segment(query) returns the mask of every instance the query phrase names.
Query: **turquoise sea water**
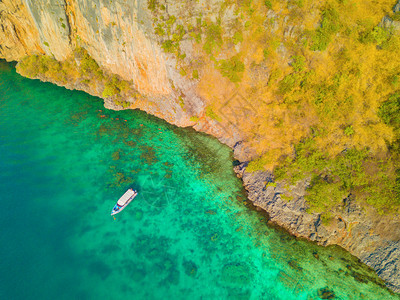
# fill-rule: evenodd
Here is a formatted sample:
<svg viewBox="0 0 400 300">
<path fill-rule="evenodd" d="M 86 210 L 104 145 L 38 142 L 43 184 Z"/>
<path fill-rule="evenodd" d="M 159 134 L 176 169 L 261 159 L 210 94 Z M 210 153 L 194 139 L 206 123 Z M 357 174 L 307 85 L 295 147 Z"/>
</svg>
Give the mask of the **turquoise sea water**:
<svg viewBox="0 0 400 300">
<path fill-rule="evenodd" d="M 399 299 L 382 286 L 376 275 L 350 255 L 335 247 L 323 248 L 294 238 L 281 231 L 268 227 L 263 216 L 248 207 L 240 181 L 233 175 L 231 151 L 212 138 L 187 129 L 177 128 L 139 111 L 114 112 L 104 109 L 101 100 L 81 92 L 66 90 L 47 83 L 25 79 L 16 74 L 13 65 L 0 61 L 0 198 L 2 209 L 0 220 L 0 299 L 319 299 L 335 295 L 336 299 Z M 109 214 L 117 199 L 131 186 L 139 190 L 139 197 L 114 219 Z"/>
</svg>

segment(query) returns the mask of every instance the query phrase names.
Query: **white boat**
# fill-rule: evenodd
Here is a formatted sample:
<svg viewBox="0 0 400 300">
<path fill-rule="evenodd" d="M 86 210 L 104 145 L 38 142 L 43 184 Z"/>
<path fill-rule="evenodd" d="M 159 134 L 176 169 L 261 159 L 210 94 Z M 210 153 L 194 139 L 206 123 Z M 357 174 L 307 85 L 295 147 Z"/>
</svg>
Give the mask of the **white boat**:
<svg viewBox="0 0 400 300">
<path fill-rule="evenodd" d="M 122 211 L 137 195 L 138 194 L 137 191 L 136 191 L 132 189 L 128 189 L 121 197 L 117 202 L 111 212 L 111 215 L 114 215 Z"/>
</svg>

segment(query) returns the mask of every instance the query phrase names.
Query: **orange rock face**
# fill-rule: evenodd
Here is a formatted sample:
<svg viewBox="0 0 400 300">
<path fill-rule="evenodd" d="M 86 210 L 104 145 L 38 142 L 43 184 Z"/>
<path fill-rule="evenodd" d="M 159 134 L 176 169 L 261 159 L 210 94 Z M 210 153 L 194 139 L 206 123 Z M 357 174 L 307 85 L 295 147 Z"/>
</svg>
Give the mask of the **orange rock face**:
<svg viewBox="0 0 400 300">
<path fill-rule="evenodd" d="M 171 94 L 172 90 L 168 79 L 165 56 L 156 41 L 150 38 L 145 31 L 146 26 L 151 29 L 151 24 L 142 24 L 138 22 L 138 18 L 152 19 L 146 15 L 146 9 L 135 8 L 132 4 L 115 2 L 111 4 L 100 1 L 79 1 L 69 0 L 62 4 L 55 1 L 37 1 L 29 0 L 24 3 L 20 0 L 16 1 L 6 0 L 0 3 L 0 9 L 2 13 L 0 17 L 0 57 L 10 60 L 19 60 L 26 55 L 35 54 L 46 54 L 52 56 L 61 61 L 70 56 L 76 46 L 83 46 L 96 61 L 109 72 L 117 74 L 126 80 L 133 80 L 135 87 L 140 93 L 150 96 L 163 96 Z"/>
<path fill-rule="evenodd" d="M 41 46 L 39 34 L 34 21 L 28 9 L 25 5 L 22 0 L 5 0 L 0 2 L 0 58 L 4 58 L 8 61 L 18 60 L 24 56 L 34 54 L 44 54 L 44 51 Z"/>
</svg>

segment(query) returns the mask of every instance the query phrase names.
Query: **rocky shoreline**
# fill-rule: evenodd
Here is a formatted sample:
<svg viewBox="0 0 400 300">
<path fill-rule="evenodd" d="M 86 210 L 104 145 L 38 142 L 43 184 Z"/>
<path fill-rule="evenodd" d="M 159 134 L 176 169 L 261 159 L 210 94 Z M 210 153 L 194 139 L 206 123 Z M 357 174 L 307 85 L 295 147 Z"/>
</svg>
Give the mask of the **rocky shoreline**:
<svg viewBox="0 0 400 300">
<path fill-rule="evenodd" d="M 390 289 L 398 293 L 400 292 L 400 243 L 399 239 L 400 223 L 382 218 L 375 220 L 371 219 L 351 198 L 344 199 L 342 205 L 336 213 L 335 219 L 328 225 L 324 225 L 318 213 L 311 214 L 307 212 L 308 207 L 304 197 L 308 183 L 307 179 L 299 182 L 295 185 L 287 187 L 284 183 L 266 184 L 273 181 L 273 175 L 269 172 L 246 172 L 246 162 L 233 168 L 238 177 L 242 179 L 244 187 L 248 193 L 248 199 L 257 207 L 268 213 L 269 221 L 285 229 L 296 237 L 301 237 L 325 246 L 335 244 L 340 246 L 359 258 L 362 262 L 374 269 L 385 282 Z M 293 198 L 289 201 L 282 199 L 285 194 Z M 387 231 L 380 234 L 374 232 L 380 228 Z"/>
</svg>

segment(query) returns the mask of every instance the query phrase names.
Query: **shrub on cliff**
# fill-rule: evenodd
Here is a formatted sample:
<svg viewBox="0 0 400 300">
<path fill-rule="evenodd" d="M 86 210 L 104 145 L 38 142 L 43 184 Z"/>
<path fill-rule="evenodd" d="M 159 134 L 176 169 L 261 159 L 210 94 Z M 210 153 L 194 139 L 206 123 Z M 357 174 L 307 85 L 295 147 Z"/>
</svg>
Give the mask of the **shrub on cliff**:
<svg viewBox="0 0 400 300">
<path fill-rule="evenodd" d="M 97 79 L 103 79 L 104 77 L 103 71 L 101 69 L 97 63 L 82 46 L 74 50 L 74 52 L 76 57 L 79 61 L 80 64 L 79 67 L 80 72 L 81 76 L 86 77 L 90 77 L 94 76 Z"/>
<path fill-rule="evenodd" d="M 221 119 L 214 111 L 212 106 L 208 106 L 206 109 L 206 116 L 210 117 L 212 119 L 217 121 L 221 121 Z"/>
<path fill-rule="evenodd" d="M 206 25 L 205 34 L 205 42 L 203 48 L 207 54 L 212 55 L 215 48 L 220 47 L 223 43 L 222 36 L 222 32 L 221 23 L 218 19 L 216 23 L 212 23 L 212 22 Z"/>
<path fill-rule="evenodd" d="M 34 55 L 24 58 L 18 65 L 18 71 L 23 75 L 32 78 L 40 77 L 43 79 L 61 83 L 66 83 L 69 77 L 73 72 L 73 70 L 77 67 L 70 62 L 71 61 L 60 62 L 56 60 L 52 57 L 44 55 Z"/>
<path fill-rule="evenodd" d="M 218 63 L 218 68 L 223 76 L 228 78 L 230 81 L 235 82 L 240 82 L 245 68 L 243 62 L 241 62 L 239 57 L 237 56 L 233 56 L 232 58 L 224 60 L 220 60 Z"/>
<path fill-rule="evenodd" d="M 120 93 L 129 89 L 129 84 L 127 81 L 121 80 L 115 75 L 113 75 L 107 79 L 105 85 L 105 87 L 101 95 L 105 98 L 120 94 Z"/>
<path fill-rule="evenodd" d="M 40 63 L 40 59 L 38 55 L 31 55 L 33 56 L 28 56 L 21 60 L 17 66 L 17 70 L 23 75 L 29 78 L 35 78 L 40 72 L 41 71 L 45 71 L 47 70 L 43 69 Z"/>
</svg>

